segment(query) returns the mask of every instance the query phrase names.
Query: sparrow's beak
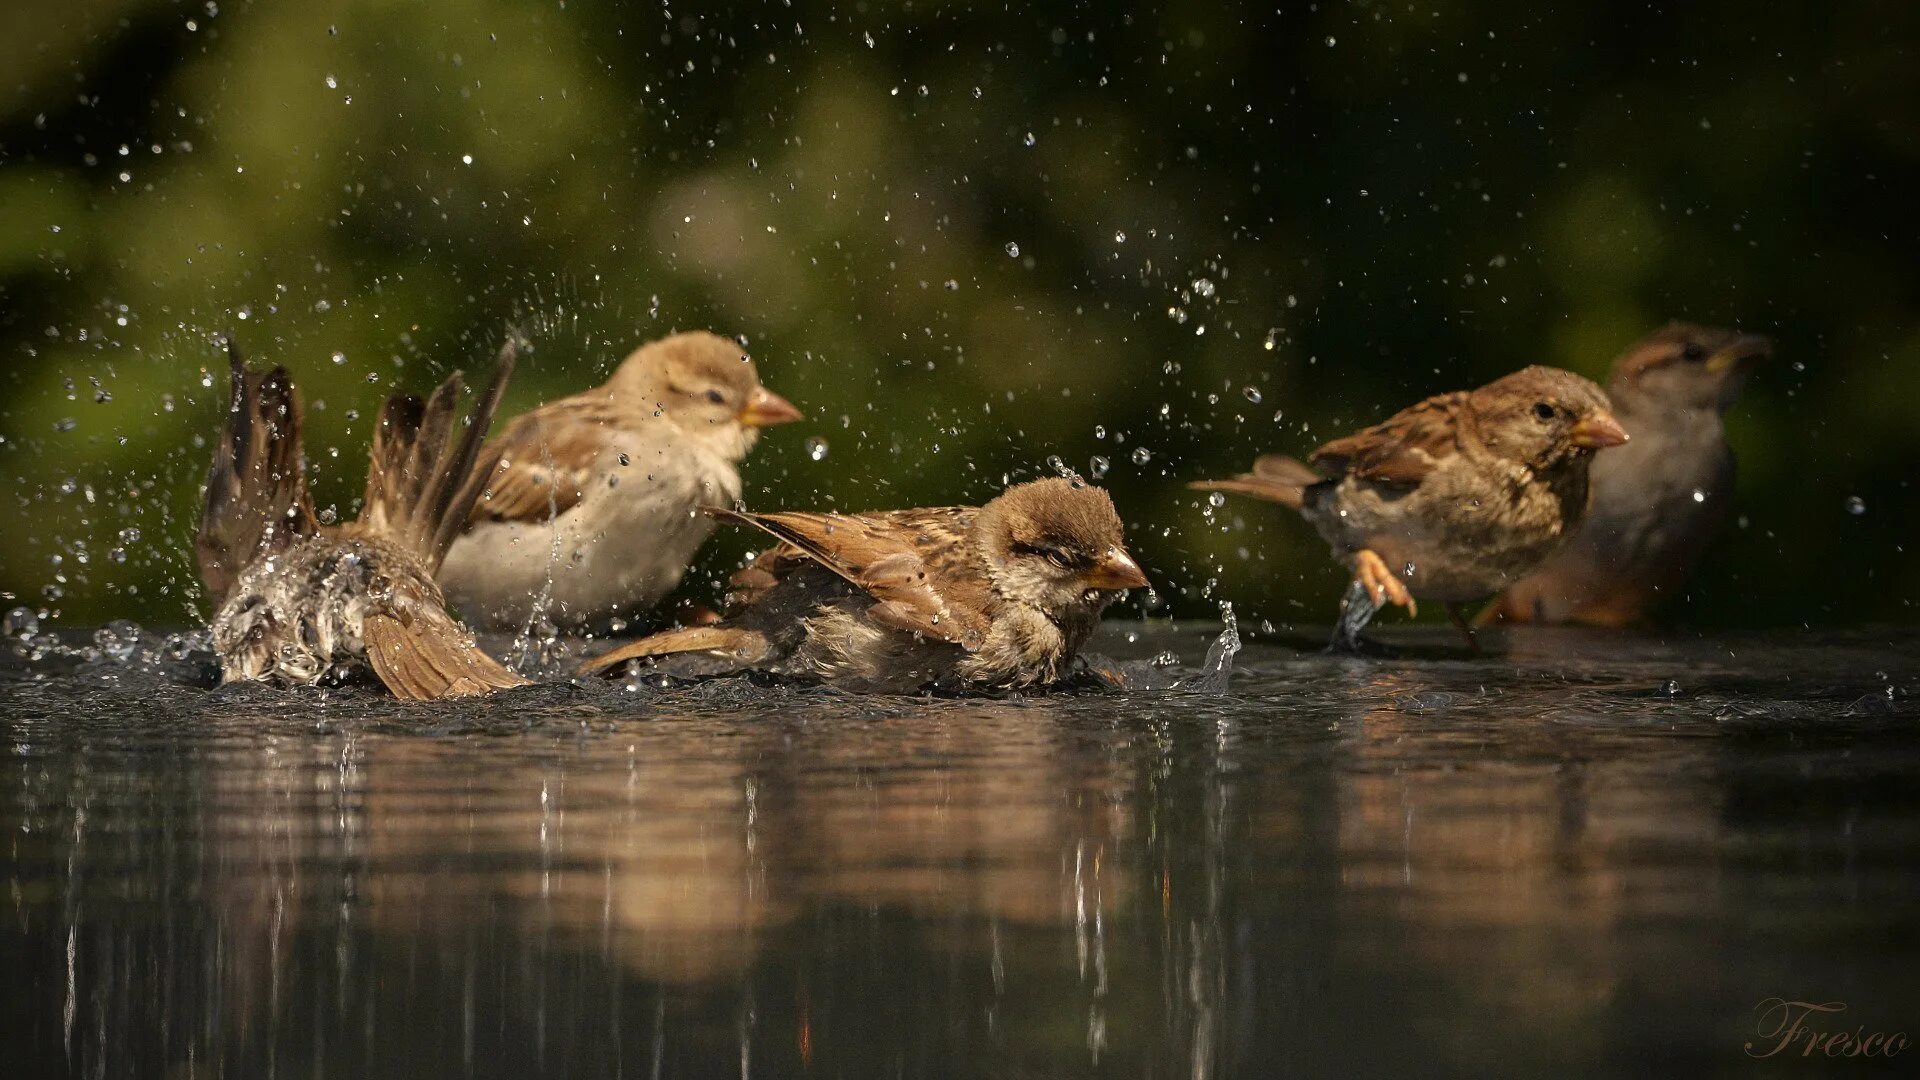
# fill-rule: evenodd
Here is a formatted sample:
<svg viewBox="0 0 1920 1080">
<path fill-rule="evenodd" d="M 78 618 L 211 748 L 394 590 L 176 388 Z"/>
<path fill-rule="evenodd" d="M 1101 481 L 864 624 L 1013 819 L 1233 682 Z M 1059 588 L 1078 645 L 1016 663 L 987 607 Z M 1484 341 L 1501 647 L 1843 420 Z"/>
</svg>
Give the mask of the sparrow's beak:
<svg viewBox="0 0 1920 1080">
<path fill-rule="evenodd" d="M 1110 547 L 1098 561 L 1081 575 L 1081 579 L 1088 588 L 1104 590 L 1122 590 L 1145 587 L 1149 584 L 1144 572 L 1129 554 L 1119 547 Z"/>
<path fill-rule="evenodd" d="M 1772 354 L 1772 343 L 1768 338 L 1758 335 L 1743 335 L 1732 343 L 1707 359 L 1706 367 L 1709 372 L 1718 375 L 1734 370 L 1744 369 L 1759 360 L 1770 358 Z"/>
<path fill-rule="evenodd" d="M 735 417 L 741 424 L 751 427 L 767 427 L 803 420 L 805 416 L 788 400 L 762 387 L 757 387 Z"/>
<path fill-rule="evenodd" d="M 1598 410 L 1587 415 L 1575 424 L 1569 432 L 1573 445 L 1584 448 L 1597 449 L 1621 445 L 1629 441 L 1629 434 L 1612 414 L 1605 410 Z"/>
</svg>

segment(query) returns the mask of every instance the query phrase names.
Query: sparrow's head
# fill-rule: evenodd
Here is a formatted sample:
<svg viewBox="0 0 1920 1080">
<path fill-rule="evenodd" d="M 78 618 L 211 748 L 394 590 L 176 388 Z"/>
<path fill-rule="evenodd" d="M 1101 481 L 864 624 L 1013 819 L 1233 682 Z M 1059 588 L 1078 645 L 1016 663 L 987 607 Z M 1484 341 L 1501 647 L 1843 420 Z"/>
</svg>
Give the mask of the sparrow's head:
<svg viewBox="0 0 1920 1080">
<path fill-rule="evenodd" d="M 1049 478 L 1016 485 L 986 504 L 976 517 L 974 531 L 996 585 L 1005 596 L 1033 605 L 1055 620 L 1078 609 L 1098 612 L 1127 590 L 1148 585 L 1144 572 L 1124 548 L 1124 528 L 1107 492 L 1077 480 Z"/>
<path fill-rule="evenodd" d="M 1571 462 L 1587 461 L 1593 451 L 1628 442 L 1627 432 L 1612 413 L 1608 397 L 1596 384 L 1569 371 L 1533 365 L 1472 391 L 1470 404 L 1481 439 L 1493 451 L 1540 473 Z"/>
<path fill-rule="evenodd" d="M 641 347 L 620 365 L 607 387 L 624 407 L 664 417 L 694 438 L 717 443 L 724 455 L 738 461 L 751 448 L 761 428 L 803 419 L 795 405 L 761 385 L 753 362 L 737 343 L 707 331 L 678 333 Z"/>
<path fill-rule="evenodd" d="M 1673 322 L 1633 345 L 1615 361 L 1608 391 L 1625 408 L 1636 415 L 1653 408 L 1725 411 L 1737 402 L 1753 364 L 1772 355 L 1772 343 L 1764 336 Z"/>
</svg>

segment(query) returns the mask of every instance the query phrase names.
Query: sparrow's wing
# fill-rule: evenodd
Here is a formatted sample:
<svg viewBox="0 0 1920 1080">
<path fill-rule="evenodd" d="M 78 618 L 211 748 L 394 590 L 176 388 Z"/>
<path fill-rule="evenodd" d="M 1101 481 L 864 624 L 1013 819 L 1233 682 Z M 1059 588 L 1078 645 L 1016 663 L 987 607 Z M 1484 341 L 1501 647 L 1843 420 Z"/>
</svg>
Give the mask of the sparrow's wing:
<svg viewBox="0 0 1920 1080">
<path fill-rule="evenodd" d="M 607 438 L 615 421 L 604 405 L 581 397 L 559 400 L 516 418 L 486 448 L 493 463 L 469 517 L 468 526 L 488 521 L 545 522 L 576 506 L 593 478 L 595 466 L 610 447 Z"/>
<path fill-rule="evenodd" d="M 230 339 L 231 395 L 226 425 L 208 474 L 202 515 L 196 538 L 196 554 L 202 578 L 217 608 L 242 570 L 261 554 L 284 549 L 297 537 L 311 535 L 318 528 L 307 489 L 302 458 L 300 401 L 288 373 L 280 366 L 264 372 L 249 368 Z"/>
<path fill-rule="evenodd" d="M 481 445 L 515 363 L 516 347 L 511 337 L 501 350 L 492 380 L 476 397 L 464 422 L 455 419 L 463 384 L 461 373 L 455 372 L 442 383 L 426 402 L 408 395 L 393 395 L 386 402 L 374 438 L 360 526 L 413 552 L 430 571 L 436 570 L 469 516 L 495 452 Z"/>
<path fill-rule="evenodd" d="M 1467 393 L 1457 392 L 1435 396 L 1399 412 L 1384 422 L 1348 436 L 1328 442 L 1310 455 L 1310 461 L 1325 472 L 1355 476 L 1374 483 L 1398 486 L 1416 486 L 1446 458 L 1457 452 L 1459 428 Z"/>
<path fill-rule="evenodd" d="M 405 700 L 433 700 L 484 695 L 499 690 L 530 684 L 528 680 L 508 670 L 479 649 L 469 634 L 436 605 L 423 605 L 404 614 L 372 613 L 363 619 L 363 633 L 368 660 L 385 686 L 398 698 Z"/>
<path fill-rule="evenodd" d="M 972 565 L 964 540 L 974 512 L 971 508 L 951 507 L 861 514 L 794 512 L 754 514 L 709 507 L 708 512 L 718 518 L 758 528 L 782 541 L 782 545 L 764 554 L 735 581 L 746 603 L 806 561 L 818 564 L 875 598 L 866 615 L 882 625 L 974 649 L 982 641 L 989 624 L 985 610 L 988 585 Z"/>
</svg>

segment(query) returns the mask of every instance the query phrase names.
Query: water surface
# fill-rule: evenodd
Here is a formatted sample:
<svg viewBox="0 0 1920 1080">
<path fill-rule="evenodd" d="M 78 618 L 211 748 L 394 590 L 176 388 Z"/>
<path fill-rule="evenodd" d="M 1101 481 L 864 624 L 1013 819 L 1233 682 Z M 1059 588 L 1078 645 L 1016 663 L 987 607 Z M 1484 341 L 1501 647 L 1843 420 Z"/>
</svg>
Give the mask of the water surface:
<svg viewBox="0 0 1920 1080">
<path fill-rule="evenodd" d="M 865 697 L 737 680 L 687 687 L 542 685 L 477 703 L 404 707 L 362 690 L 292 693 L 194 686 L 195 662 L 6 660 L 0 668 L 0 818 L 6 863 L 0 901 L 0 1025 L 12 1076 L 321 1077 L 855 1076 L 938 1077 L 1750 1073 L 1756 1004 L 1772 996 L 1848 1003 L 1846 1028 L 1920 1029 L 1912 971 L 1920 919 L 1920 741 L 1910 700 L 1920 636 L 1908 631 L 1621 639 L 1559 631 L 1514 635 L 1499 658 L 1466 660 L 1445 635 L 1412 631 L 1398 660 L 1328 659 L 1289 639 L 1250 643 L 1226 691 L 1091 692 L 989 701 Z M 1108 655 L 1141 660 L 1166 650 L 1197 666 L 1218 627 L 1115 625 L 1099 644 Z"/>
</svg>

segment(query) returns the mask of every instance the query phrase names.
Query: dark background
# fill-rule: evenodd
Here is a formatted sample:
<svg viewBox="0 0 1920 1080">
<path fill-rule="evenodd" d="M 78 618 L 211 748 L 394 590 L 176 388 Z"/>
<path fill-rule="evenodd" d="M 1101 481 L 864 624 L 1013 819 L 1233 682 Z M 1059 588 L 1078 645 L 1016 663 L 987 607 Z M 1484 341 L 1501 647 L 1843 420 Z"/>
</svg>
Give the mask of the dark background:
<svg viewBox="0 0 1920 1080">
<path fill-rule="evenodd" d="M 1780 348 L 1732 419 L 1742 463 L 1738 514 L 1679 616 L 1696 624 L 1908 621 L 1919 586 L 1909 481 L 1920 387 L 1914 199 L 1920 188 L 1920 7 L 1910 4 L 1339 3 L 1230 6 L 1005 5 L 972 12 L 929 3 L 686 5 L 439 0 L 435 4 L 76 1 L 7 4 L 0 25 L 0 490 L 7 514 L 0 591 L 75 621 L 185 622 L 201 605 L 187 544 L 225 379 L 210 335 L 233 328 L 252 355 L 290 365 L 305 391 L 318 500 L 351 514 L 377 401 L 392 388 L 426 389 L 451 367 L 482 365 L 511 321 L 536 341 L 509 396 L 512 410 L 591 384 L 638 342 L 681 327 L 745 336 L 768 383 L 806 408 L 810 422 L 771 432 L 746 467 L 751 505 L 866 508 L 990 498 L 1008 478 L 1111 459 L 1106 479 L 1170 611 L 1203 616 L 1228 597 L 1255 621 L 1324 621 L 1342 577 L 1307 527 L 1277 508 L 1237 501 L 1213 513 L 1182 482 L 1239 468 L 1259 450 L 1301 450 L 1433 392 L 1471 385 L 1532 361 L 1599 375 L 1630 340 L 1675 316 L 1767 332 Z M 737 560 L 748 540 L 728 535 L 704 556 L 711 569 Z"/>
</svg>

